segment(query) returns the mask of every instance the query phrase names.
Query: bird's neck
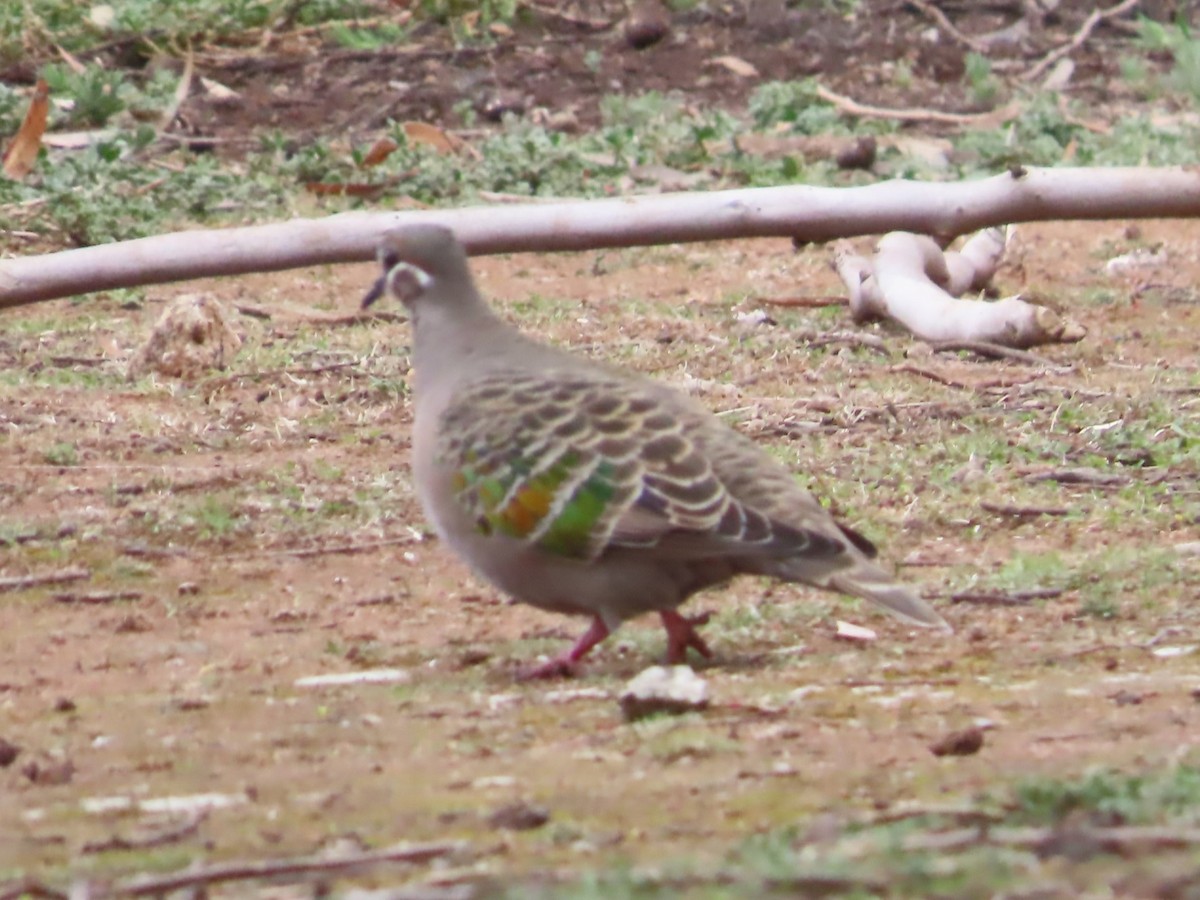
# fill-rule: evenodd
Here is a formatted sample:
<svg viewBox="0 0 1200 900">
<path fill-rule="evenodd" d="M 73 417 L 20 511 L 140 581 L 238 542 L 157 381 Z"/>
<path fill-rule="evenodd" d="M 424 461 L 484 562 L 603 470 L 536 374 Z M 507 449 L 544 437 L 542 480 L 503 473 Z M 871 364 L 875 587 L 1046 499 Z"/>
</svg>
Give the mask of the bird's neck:
<svg viewBox="0 0 1200 900">
<path fill-rule="evenodd" d="M 414 322 L 413 363 L 420 383 L 456 383 L 463 372 L 479 370 L 481 362 L 486 369 L 486 359 L 511 342 L 523 340 L 518 331 L 498 317 L 472 289 L 471 294 L 459 293 L 451 299 L 422 305 L 417 311 Z"/>
</svg>

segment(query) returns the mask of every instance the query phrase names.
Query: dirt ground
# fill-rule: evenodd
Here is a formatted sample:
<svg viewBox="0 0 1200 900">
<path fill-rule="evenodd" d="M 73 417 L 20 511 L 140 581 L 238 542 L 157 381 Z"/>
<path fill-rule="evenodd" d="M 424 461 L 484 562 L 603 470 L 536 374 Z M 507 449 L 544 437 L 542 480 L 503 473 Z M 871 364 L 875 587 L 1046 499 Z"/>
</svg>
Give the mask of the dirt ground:
<svg viewBox="0 0 1200 900">
<path fill-rule="evenodd" d="M 1197 468 L 1156 459 L 1157 441 L 1177 440 L 1168 424 L 1139 447 L 1105 444 L 1105 429 L 1167 410 L 1179 432 L 1198 440 L 1200 225 L 1191 221 L 1024 226 L 998 280 L 1002 293 L 1033 290 L 1088 327 L 1084 342 L 1040 350 L 1057 368 L 930 354 L 903 334 L 876 326 L 883 352 L 858 344 L 844 309 L 771 307 L 761 298 L 838 295 L 826 250 L 766 241 L 477 260 L 481 288 L 529 332 L 672 382 L 693 393 L 785 459 L 931 597 L 957 630 L 947 638 L 917 632 L 839 599 L 750 579 L 694 599 L 691 610 L 710 610 L 715 659 L 698 667 L 715 696 L 706 714 L 627 725 L 615 703 L 622 684 L 663 653 L 659 630 L 634 622 L 597 651 L 579 680 L 551 685 L 516 682 L 518 667 L 573 640 L 583 624 L 512 605 L 470 575 L 426 529 L 409 480 L 408 326 L 398 321 L 347 322 L 375 271 L 356 266 L 151 288 L 140 305 L 99 296 L 0 312 L 0 737 L 20 751 L 0 773 L 0 875 L 117 877 L 211 860 L 309 855 L 331 846 L 385 847 L 401 841 L 469 841 L 470 853 L 410 874 L 419 883 L 474 885 L 616 867 L 719 860 L 748 836 L 925 804 L 967 803 L 1023 777 L 1169 765 L 1194 749 L 1198 729 L 1197 559 L 1163 552 L 1200 539 Z M 213 76 L 263 101 L 234 112 L 191 108 L 199 134 L 230 133 L 290 116 L 296 134 L 377 127 L 387 117 L 445 119 L 451 98 L 486 97 L 521 74 L 522 103 L 573 108 L 580 128 L 594 121 L 594 98 L 623 84 L 695 89 L 698 102 L 744 103 L 746 83 L 701 61 L 734 52 L 774 78 L 824 71 L 849 81 L 838 48 L 892 58 L 916 45 L 902 31 L 927 25 L 911 14 L 897 30 L 796 12 L 788 41 L 769 42 L 743 15 L 682 28 L 688 40 L 631 64 L 614 50 L 595 74 L 581 62 L 590 44 L 614 40 L 551 17 L 542 55 L 522 44 L 416 62 L 396 76 L 423 86 L 409 108 L 374 102 L 382 63 L 341 52 L 322 58 L 211 62 Z M 128 382 L 124 371 L 168 300 L 196 292 L 224 303 L 244 344 L 225 372 Z M 1012 605 L 952 602 L 951 594 L 976 583 L 1014 590 L 1048 582 L 1061 586 L 1050 598 Z M 1169 264 L 1118 278 L 1104 272 L 1109 257 L 1143 244 L 1164 248 Z M 936 758 L 928 747 L 948 732 L 983 723 L 986 743 L 976 755 Z M 1117 597 L 1095 592 L 1114 558 L 1155 570 Z M 1041 472 L 1079 464 L 1118 473 L 1109 485 L 1030 480 Z M 390 682 L 305 687 L 306 676 L 394 669 Z M 1127 863 L 1127 893 L 1149 895 L 1162 874 Z M 857 644 L 834 637 L 837 618 L 875 628 L 879 639 Z M 1050 556 L 1068 573 L 1017 572 L 1010 561 Z M 147 839 L 201 810 L 195 829 L 162 843 Z M 306 71 L 285 104 L 268 74 Z M 14 588 L 3 581 L 58 572 L 63 582 Z M 396 884 L 410 877 L 405 869 L 374 872 L 367 883 Z M 579 91 L 558 95 L 563 64 Z M 759 308 L 773 318 L 755 325 L 738 316 Z M 1107 66 L 1103 52 L 1088 50 L 1083 66 Z M 952 63 L 916 54 L 931 74 Z"/>
</svg>

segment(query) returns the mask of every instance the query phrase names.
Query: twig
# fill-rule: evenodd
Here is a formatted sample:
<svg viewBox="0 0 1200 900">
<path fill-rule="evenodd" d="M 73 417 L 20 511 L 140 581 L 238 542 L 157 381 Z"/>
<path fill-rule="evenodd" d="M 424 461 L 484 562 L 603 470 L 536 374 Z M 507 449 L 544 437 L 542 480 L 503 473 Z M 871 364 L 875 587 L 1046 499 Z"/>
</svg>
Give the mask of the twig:
<svg viewBox="0 0 1200 900">
<path fill-rule="evenodd" d="M 1043 472 L 1032 473 L 1024 476 L 1024 480 L 1030 482 L 1051 481 L 1062 484 L 1115 485 L 1129 484 L 1133 480 L 1128 476 L 1118 473 L 1106 472 L 1080 467 L 1054 469 Z"/>
<path fill-rule="evenodd" d="M 959 603 L 974 603 L 1000 605 L 1023 605 L 1035 600 L 1056 598 L 1062 595 L 1064 589 L 1054 588 L 1040 588 L 1011 592 L 985 591 L 967 591 L 957 592 L 951 595 L 952 602 Z"/>
<path fill-rule="evenodd" d="M 758 297 L 750 299 L 749 304 L 793 308 L 822 308 L 844 304 L 845 299 L 837 296 L 782 296 L 780 297 Z"/>
<path fill-rule="evenodd" d="M 1046 507 L 1027 505 L 1002 504 L 984 500 L 980 502 L 981 509 L 1001 515 L 1018 517 L 1051 516 L 1067 516 L 1071 510 L 1063 507 Z"/>
<path fill-rule="evenodd" d="M 184 60 L 184 68 L 172 97 L 172 101 L 161 115 L 156 130 L 156 138 L 169 129 L 177 117 L 181 106 L 190 93 L 195 67 L 194 55 L 189 47 Z"/>
<path fill-rule="evenodd" d="M 375 541 L 319 547 L 272 549 L 267 549 L 248 553 L 223 555 L 221 559 L 249 559 L 272 555 L 302 558 L 309 558 L 323 555 L 364 553 L 390 546 L 409 545 L 417 543 L 422 539 L 415 536 L 410 536 L 405 538 L 383 539 Z"/>
<path fill-rule="evenodd" d="M 1047 657 L 1045 662 L 1059 662 L 1103 652 L 1115 652 L 1127 649 L 1136 649 L 1144 647 L 1139 644 L 1119 644 L 1103 643 Z"/>
<path fill-rule="evenodd" d="M 908 363 L 905 363 L 891 367 L 891 372 L 914 374 L 947 386 L 961 389 L 974 390 L 974 386 L 941 373 Z"/>
<path fill-rule="evenodd" d="M 4 885 L 0 885 L 0 900 L 24 900 L 24 898 L 39 898 L 39 900 L 68 900 L 71 894 L 51 887 L 40 881 L 26 878 Z"/>
<path fill-rule="evenodd" d="M 960 678 L 946 677 L 944 678 L 910 679 L 845 679 L 837 683 L 842 687 L 905 687 L 928 686 L 954 686 L 960 684 Z"/>
<path fill-rule="evenodd" d="M 1119 3 L 1106 9 L 1092 11 L 1070 40 L 1051 51 L 1021 76 L 1024 81 L 1032 81 L 1038 78 L 1062 58 L 1068 55 L 1086 42 L 1097 25 L 1102 21 L 1116 17 L 1138 6 L 1139 0 L 1123 0 Z"/>
<path fill-rule="evenodd" d="M 357 311 L 351 313 L 336 315 L 311 315 L 302 313 L 287 311 L 286 322 L 290 323 L 335 326 L 363 324 L 375 321 L 396 322 L 408 321 L 406 315 L 385 310 L 374 310 L 368 313 Z M 286 312 L 281 310 L 272 310 L 256 305 L 243 303 L 234 305 L 235 310 L 249 317 L 272 321 L 276 312 Z"/>
<path fill-rule="evenodd" d="M 928 345 L 936 352 L 969 351 L 988 358 L 1002 358 L 1050 368 L 1058 368 L 1053 362 L 1037 354 L 987 341 L 947 340 L 943 341 L 928 341 Z"/>
<path fill-rule="evenodd" d="M 861 827 L 874 827 L 893 824 L 919 818 L 933 818 L 950 819 L 963 825 L 980 824 L 1001 821 L 1001 816 L 996 813 L 972 807 L 906 806 L 901 808 L 886 811 L 855 823 Z"/>
<path fill-rule="evenodd" d="M 48 360 L 53 366 L 63 368 L 74 366 L 93 367 L 98 367 L 110 361 L 102 357 L 95 357 L 53 356 Z"/>
<path fill-rule="evenodd" d="M 818 84 L 816 91 L 818 97 L 832 104 L 845 113 L 859 116 L 913 122 L 936 122 L 946 124 L 978 126 L 982 122 L 993 120 L 1003 121 L 1015 115 L 1020 109 L 1019 103 L 1014 102 L 998 109 L 983 113 L 966 114 L 921 108 L 887 108 L 863 104 L 853 99 L 836 93 Z"/>
<path fill-rule="evenodd" d="M 203 384 L 210 390 L 223 384 L 228 385 L 244 380 L 259 381 L 287 376 L 301 377 L 357 367 L 358 361 L 325 364 L 320 366 L 304 368 L 292 368 L 236 373 L 212 379 Z"/>
<path fill-rule="evenodd" d="M 104 604 L 112 602 L 140 600 L 144 595 L 137 591 L 93 591 L 95 592 L 77 593 L 71 592 L 54 594 L 53 598 L 57 603 L 78 603 L 92 605 Z"/>
<path fill-rule="evenodd" d="M 550 5 L 539 3 L 528 4 L 539 14 L 546 17 L 557 19 L 565 23 L 587 31 L 596 32 L 607 30 L 613 27 L 615 23 L 611 20 L 598 18 L 588 19 L 566 13 L 554 8 Z"/>
<path fill-rule="evenodd" d="M 874 334 L 845 331 L 820 332 L 808 331 L 801 331 L 794 334 L 796 339 L 814 347 L 821 347 L 833 344 L 846 344 L 863 347 L 887 355 L 887 346 L 883 339 Z"/>
<path fill-rule="evenodd" d="M 92 573 L 90 569 L 75 567 L 44 573 L 0 578 L 0 593 L 10 591 L 20 590 L 47 585 L 65 583 L 90 578 Z"/>
<path fill-rule="evenodd" d="M 185 818 L 182 822 L 141 837 L 128 838 L 115 834 L 102 841 L 84 843 L 80 850 L 83 854 L 106 852 L 114 850 L 127 850 L 151 848 L 177 842 L 196 833 L 200 825 L 208 816 L 209 811 L 205 810 Z"/>
<path fill-rule="evenodd" d="M 385 850 L 351 854 L 329 858 L 310 857 L 240 861 L 218 864 L 163 876 L 140 876 L 112 885 L 109 889 L 99 888 L 92 896 L 132 897 L 165 895 L 186 888 L 202 888 L 224 882 L 271 878 L 291 878 L 308 875 L 347 875 L 385 863 L 424 863 L 466 850 L 468 845 L 462 842 L 447 842 L 399 846 Z"/>
<path fill-rule="evenodd" d="M 990 48 L 987 43 L 967 35 L 959 30 L 937 6 L 927 0 L 908 0 L 909 3 L 926 16 L 934 21 L 935 25 L 953 39 L 977 53 L 986 54 Z"/>
</svg>

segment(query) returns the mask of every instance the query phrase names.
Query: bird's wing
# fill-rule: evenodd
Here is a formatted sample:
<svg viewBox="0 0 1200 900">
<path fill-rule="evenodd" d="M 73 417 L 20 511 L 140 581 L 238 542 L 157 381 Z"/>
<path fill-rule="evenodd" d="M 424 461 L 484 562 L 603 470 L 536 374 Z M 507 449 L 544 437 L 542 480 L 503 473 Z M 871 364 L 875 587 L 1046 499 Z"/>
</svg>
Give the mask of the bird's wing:
<svg viewBox="0 0 1200 900">
<path fill-rule="evenodd" d="M 497 532 L 528 541 L 558 555 L 591 560 L 613 547 L 650 548 L 681 557 L 748 554 L 837 556 L 845 551 L 842 542 L 822 532 L 776 521 L 733 495 L 694 436 L 693 414 L 668 402 L 661 391 L 603 373 L 567 371 L 530 374 L 495 371 L 460 393 L 439 422 L 439 464 L 450 468 L 456 498 L 484 533 Z"/>
<path fill-rule="evenodd" d="M 815 497 L 800 485 L 791 471 L 764 452 L 748 437 L 727 427 L 714 417 L 706 415 L 694 422 L 694 432 L 715 472 L 732 495 L 742 503 L 761 512 L 772 519 L 799 528 L 826 532 L 835 528 L 857 549 L 870 559 L 879 553 L 873 543 L 854 529 L 834 519 Z"/>
</svg>

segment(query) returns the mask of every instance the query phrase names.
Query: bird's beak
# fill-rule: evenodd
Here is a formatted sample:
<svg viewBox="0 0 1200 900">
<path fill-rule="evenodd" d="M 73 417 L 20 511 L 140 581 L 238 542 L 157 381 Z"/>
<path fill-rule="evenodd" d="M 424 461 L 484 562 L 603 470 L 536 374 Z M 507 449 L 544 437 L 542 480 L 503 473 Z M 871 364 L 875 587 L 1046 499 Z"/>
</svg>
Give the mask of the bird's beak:
<svg viewBox="0 0 1200 900">
<path fill-rule="evenodd" d="M 363 298 L 361 304 L 361 308 L 365 309 L 369 307 L 382 296 L 385 291 L 387 273 L 383 273 L 376 281 Z"/>
</svg>

